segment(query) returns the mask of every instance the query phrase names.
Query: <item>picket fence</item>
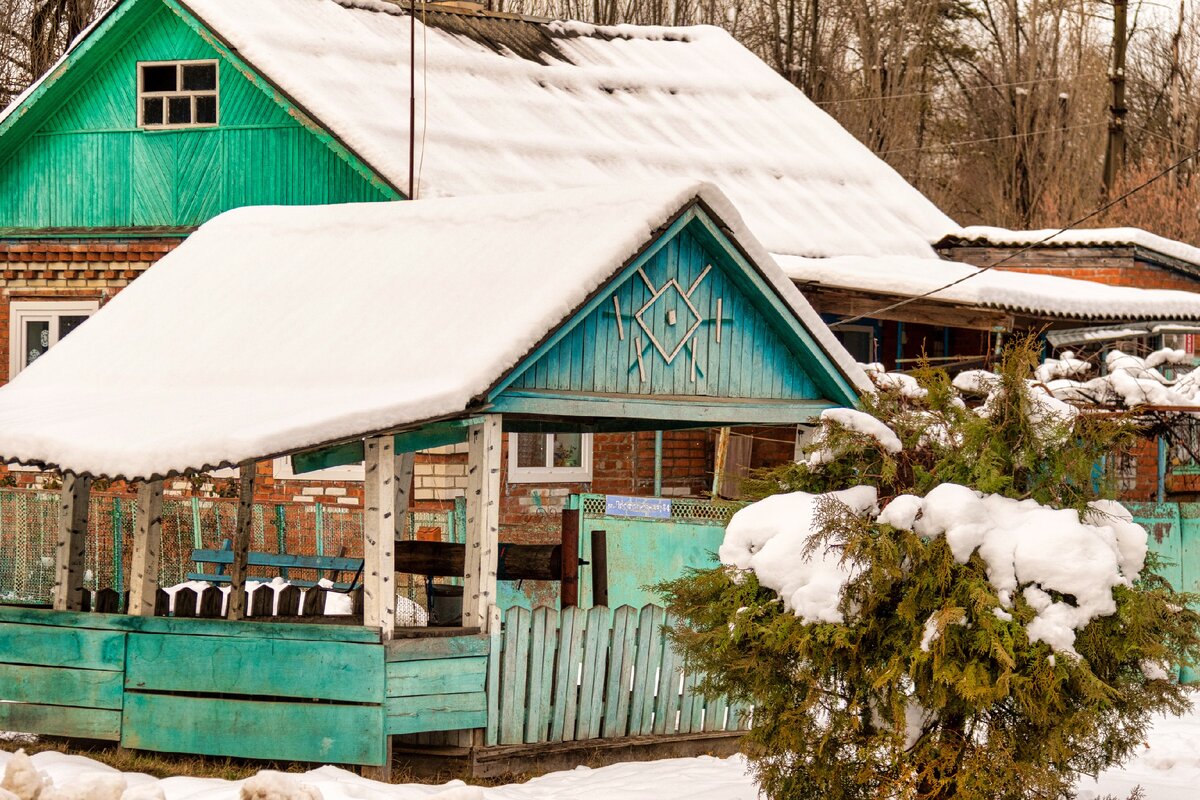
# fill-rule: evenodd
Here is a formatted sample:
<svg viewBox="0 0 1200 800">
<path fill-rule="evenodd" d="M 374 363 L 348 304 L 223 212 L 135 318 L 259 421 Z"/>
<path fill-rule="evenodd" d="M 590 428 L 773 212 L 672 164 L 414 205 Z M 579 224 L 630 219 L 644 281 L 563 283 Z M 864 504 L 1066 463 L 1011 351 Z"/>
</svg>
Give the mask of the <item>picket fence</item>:
<svg viewBox="0 0 1200 800">
<path fill-rule="evenodd" d="M 707 698 L 697 689 L 701 676 L 687 671 L 664 631 L 672 621 L 661 606 L 649 605 L 639 609 L 624 605 L 613 611 L 601 605 L 587 609 L 511 608 L 504 615 L 503 635 L 494 639 L 490 667 L 487 745 L 513 745 L 635 736 L 747 730 L 750 722 L 750 706 L 729 703 L 725 698 Z"/>
</svg>

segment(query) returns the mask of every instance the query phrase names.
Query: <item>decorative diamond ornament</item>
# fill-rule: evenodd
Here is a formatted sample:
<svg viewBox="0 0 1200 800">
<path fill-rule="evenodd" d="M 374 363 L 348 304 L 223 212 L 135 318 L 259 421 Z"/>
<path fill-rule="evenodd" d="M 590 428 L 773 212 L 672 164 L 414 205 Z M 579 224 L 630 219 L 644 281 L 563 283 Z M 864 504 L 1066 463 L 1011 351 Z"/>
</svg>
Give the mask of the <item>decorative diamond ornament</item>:
<svg viewBox="0 0 1200 800">
<path fill-rule="evenodd" d="M 671 364 L 701 326 L 702 318 L 676 279 L 672 278 L 658 290 L 653 295 L 634 316 L 637 322 L 667 364 Z M 651 319 L 662 318 L 665 324 L 663 337 L 666 341 L 661 342 L 645 319 L 648 312 Z M 686 310 L 683 320 L 678 320 L 676 314 L 680 301 Z M 665 308 L 673 304 L 675 308 Z"/>
</svg>

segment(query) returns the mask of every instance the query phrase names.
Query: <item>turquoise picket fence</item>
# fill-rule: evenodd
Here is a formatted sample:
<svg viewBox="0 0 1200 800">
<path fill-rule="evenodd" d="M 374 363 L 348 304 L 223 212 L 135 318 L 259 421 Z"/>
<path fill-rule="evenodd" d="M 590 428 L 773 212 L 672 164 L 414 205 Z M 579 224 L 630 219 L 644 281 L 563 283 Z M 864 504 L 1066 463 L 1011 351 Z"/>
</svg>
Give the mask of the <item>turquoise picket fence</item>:
<svg viewBox="0 0 1200 800">
<path fill-rule="evenodd" d="M 599 605 L 588 609 L 568 608 L 560 612 L 547 607 L 507 609 L 502 636 L 494 637 L 489 680 L 487 745 L 527 744 L 636 736 L 740 731 L 750 728 L 750 707 L 720 697 L 707 698 L 697 689 L 701 676 L 687 670 L 663 631 L 671 621 L 663 608 L 653 604 L 637 609 L 625 605 L 613 610 Z"/>
</svg>

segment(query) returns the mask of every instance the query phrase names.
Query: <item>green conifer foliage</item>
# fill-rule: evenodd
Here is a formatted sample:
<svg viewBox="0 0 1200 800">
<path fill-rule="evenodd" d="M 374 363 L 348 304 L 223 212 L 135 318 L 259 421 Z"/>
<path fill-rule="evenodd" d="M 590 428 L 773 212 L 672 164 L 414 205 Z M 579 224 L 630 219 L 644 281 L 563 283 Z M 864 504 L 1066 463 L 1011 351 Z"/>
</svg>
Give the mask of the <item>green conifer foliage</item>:
<svg viewBox="0 0 1200 800">
<path fill-rule="evenodd" d="M 1135 586 L 1116 588 L 1117 614 L 1096 619 L 1076 634 L 1077 659 L 1054 652 L 1045 642 L 1030 642 L 1025 627 L 1036 613 L 1017 592 L 1008 613 L 995 613 L 1001 604 L 978 552 L 964 565 L 955 560 L 944 537 L 929 539 L 857 516 L 832 500 L 823 506 L 811 548 L 838 545 L 861 568 L 842 593 L 843 624 L 803 622 L 752 575 L 723 568 L 693 573 L 660 586 L 679 624 L 671 634 L 693 668 L 708 674 L 707 689 L 754 703 L 753 727 L 744 745 L 762 787 L 774 800 L 908 800 L 1068 798 L 1077 778 L 1123 762 L 1141 743 L 1154 713 L 1185 711 L 1190 692 L 1173 680 L 1151 679 L 1144 674 L 1144 664 L 1191 664 L 1200 652 L 1200 616 L 1186 607 L 1195 597 L 1178 594 L 1156 573 L 1153 555 Z M 916 377 L 929 394 L 920 400 L 889 390 L 864 399 L 862 409 L 888 424 L 905 444 L 902 453 L 889 454 L 869 436 L 832 426 L 823 445 L 834 457 L 819 468 L 793 464 L 756 477 L 752 487 L 761 495 L 787 491 L 825 492 L 867 483 L 880 487 L 881 503 L 904 492 L 923 496 L 938 483 L 956 482 L 990 493 L 1079 510 L 1109 491 L 1095 467 L 1107 453 L 1128 444 L 1135 433 L 1128 422 L 1082 415 L 1072 422 L 1037 424 L 1037 399 L 1026 382 L 1036 358 L 1033 344 L 1025 341 L 1009 351 L 998 372 L 1002 384 L 984 416 L 963 406 L 943 371 L 923 368 Z"/>
</svg>

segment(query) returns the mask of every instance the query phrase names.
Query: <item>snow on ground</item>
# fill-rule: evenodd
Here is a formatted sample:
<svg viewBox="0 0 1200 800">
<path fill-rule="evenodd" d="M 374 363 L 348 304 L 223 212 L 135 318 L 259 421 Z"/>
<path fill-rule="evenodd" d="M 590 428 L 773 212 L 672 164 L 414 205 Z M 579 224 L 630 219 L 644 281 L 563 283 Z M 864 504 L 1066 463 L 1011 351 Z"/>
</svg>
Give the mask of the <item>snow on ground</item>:
<svg viewBox="0 0 1200 800">
<path fill-rule="evenodd" d="M 587 800 L 758 800 L 758 792 L 741 756 L 724 759 L 704 757 L 621 763 L 596 769 L 583 767 L 549 774 L 526 782 L 482 789 L 469 788 L 458 782 L 435 786 L 411 784 L 387 785 L 365 779 L 341 768 L 327 766 L 293 777 L 297 783 L 317 788 L 323 800 Z M 1193 800 L 1200 784 L 1200 710 L 1183 717 L 1157 718 L 1144 746 L 1125 767 L 1101 773 L 1098 780 L 1087 778 L 1078 783 L 1077 800 L 1092 800 L 1110 794 L 1121 800 L 1138 784 L 1145 790 L 1145 800 Z M 124 776 L 129 787 L 144 792 L 158 786 L 167 800 L 238 800 L 242 782 L 180 776 L 158 780 L 142 774 L 128 773 Z M 114 773 L 111 768 L 85 757 L 43 751 L 32 756 L 33 763 L 60 788 L 76 783 L 88 773 Z M 12 753 L 0 751 L 0 766 L 6 765 Z"/>
</svg>

